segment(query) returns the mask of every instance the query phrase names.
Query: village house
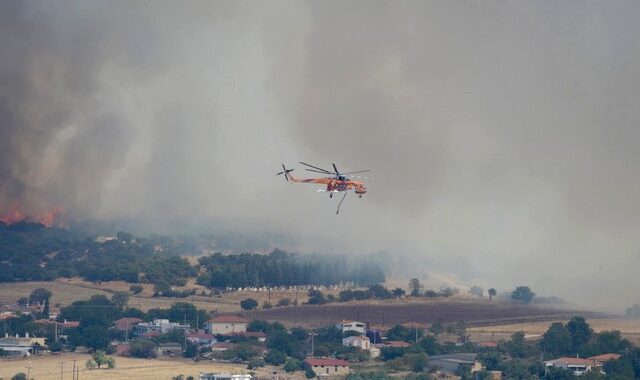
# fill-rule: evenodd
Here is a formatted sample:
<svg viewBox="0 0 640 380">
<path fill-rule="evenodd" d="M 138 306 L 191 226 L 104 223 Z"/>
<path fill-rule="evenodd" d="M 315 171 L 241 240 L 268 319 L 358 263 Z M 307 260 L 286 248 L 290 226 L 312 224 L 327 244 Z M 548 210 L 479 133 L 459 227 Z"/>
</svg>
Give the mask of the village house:
<svg viewBox="0 0 640 380">
<path fill-rule="evenodd" d="M 349 332 L 350 331 L 354 331 L 360 334 L 365 335 L 367 331 L 367 329 L 366 324 L 362 322 L 350 321 L 343 321 L 343 322 L 336 325 L 336 328 L 341 329 L 343 333 Z"/>
<path fill-rule="evenodd" d="M 213 335 L 220 334 L 224 335 L 225 334 L 246 332 L 247 326 L 251 321 L 247 319 L 237 316 L 219 316 L 206 322 L 207 323 L 207 331 Z"/>
<path fill-rule="evenodd" d="M 319 376 L 345 376 L 349 374 L 349 362 L 344 360 L 331 358 L 306 358 L 305 363 Z"/>
<path fill-rule="evenodd" d="M 406 348 L 411 346 L 411 344 L 407 342 L 403 341 L 385 341 L 383 347 L 403 348 Z"/>
<path fill-rule="evenodd" d="M 144 322 L 142 319 L 133 317 L 124 317 L 114 321 L 114 328 L 119 331 L 125 331 L 132 330 L 133 327 L 140 323 Z"/>
<path fill-rule="evenodd" d="M 160 343 L 156 348 L 156 356 L 168 356 L 173 357 L 182 356 L 182 346 L 177 343 Z"/>
<path fill-rule="evenodd" d="M 365 336 L 359 335 L 357 336 L 352 336 L 342 339 L 342 343 L 344 346 L 351 347 L 356 347 L 363 350 L 368 350 L 371 348 L 371 344 L 369 338 Z"/>
<path fill-rule="evenodd" d="M 16 334 L 15 338 L 6 334 L 4 338 L 0 338 L 0 349 L 3 349 L 9 356 L 19 356 L 24 357 L 29 356 L 37 352 L 38 348 L 45 346 L 45 338 L 40 338 L 32 337 L 26 332 L 24 337 L 20 337 Z"/>
<path fill-rule="evenodd" d="M 187 333 L 187 339 L 190 343 L 195 344 L 201 346 L 211 346 L 217 342 L 216 337 L 208 333 L 204 330 L 199 330 L 195 332 L 191 332 Z"/>
<path fill-rule="evenodd" d="M 443 373 L 448 374 L 455 374 L 461 366 L 469 366 L 472 374 L 482 370 L 482 364 L 476 359 L 477 355 L 476 353 L 456 353 L 458 354 L 437 355 L 429 356 L 427 360 L 427 366 L 430 368 L 434 368 Z"/>
<path fill-rule="evenodd" d="M 369 351 L 371 359 L 376 358 L 380 356 L 380 349 L 372 345 L 369 338 L 365 336 L 359 335 L 357 336 L 351 336 L 343 339 L 342 342 L 344 346 L 351 347 L 356 347 L 363 350 Z"/>
<path fill-rule="evenodd" d="M 561 368 L 570 370 L 576 375 L 580 375 L 592 369 L 594 365 L 594 360 L 572 357 L 563 357 L 544 362 L 546 371 L 553 367 L 557 368 Z"/>
<path fill-rule="evenodd" d="M 596 369 L 602 370 L 603 365 L 608 361 L 612 360 L 616 360 L 620 358 L 622 356 L 621 355 L 613 353 L 607 353 L 609 354 L 605 354 L 594 356 L 587 358 L 587 360 L 591 360 L 592 362 L 593 367 L 598 368 Z"/>
<path fill-rule="evenodd" d="M 133 329 L 133 335 L 141 335 L 148 336 L 156 334 L 164 334 L 174 330 L 175 329 L 180 329 L 187 330 L 191 327 L 188 325 L 183 325 L 179 323 L 170 322 L 168 319 L 155 319 L 151 322 L 145 323 L 138 323 Z"/>
</svg>

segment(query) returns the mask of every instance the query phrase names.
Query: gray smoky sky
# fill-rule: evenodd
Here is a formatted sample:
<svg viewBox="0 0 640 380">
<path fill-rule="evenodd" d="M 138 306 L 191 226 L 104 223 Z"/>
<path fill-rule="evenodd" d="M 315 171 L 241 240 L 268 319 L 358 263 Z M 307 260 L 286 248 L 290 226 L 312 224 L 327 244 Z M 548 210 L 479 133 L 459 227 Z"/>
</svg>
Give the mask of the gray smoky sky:
<svg viewBox="0 0 640 380">
<path fill-rule="evenodd" d="M 284 232 L 295 236 L 301 248 L 311 251 L 380 252 L 409 256 L 429 273 L 447 273 L 461 283 L 508 288 L 525 283 L 541 294 L 555 295 L 598 308 L 619 308 L 639 301 L 640 233 L 640 74 L 640 3 L 633 1 L 477 1 L 426 1 L 124 2 L 2 1 L 0 9 L 0 206 L 18 200 L 32 209 L 63 203 L 69 218 L 147 218 L 151 220 L 213 218 L 234 227 Z M 337 202 L 308 185 L 290 185 L 274 175 L 283 161 L 303 176 L 300 160 L 326 167 L 333 161 L 343 170 L 375 169 L 365 198 L 348 197 L 339 216 L 334 215 Z"/>
</svg>

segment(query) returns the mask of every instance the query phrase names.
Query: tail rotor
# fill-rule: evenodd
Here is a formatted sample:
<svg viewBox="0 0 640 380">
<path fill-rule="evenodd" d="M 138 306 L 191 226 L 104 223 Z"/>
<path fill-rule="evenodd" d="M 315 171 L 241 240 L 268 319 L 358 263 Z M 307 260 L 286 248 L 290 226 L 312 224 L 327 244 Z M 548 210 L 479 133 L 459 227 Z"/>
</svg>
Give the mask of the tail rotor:
<svg viewBox="0 0 640 380">
<path fill-rule="evenodd" d="M 285 165 L 283 163 L 282 166 L 283 170 L 277 173 L 276 175 L 284 175 L 285 180 L 288 181 L 289 181 L 289 177 L 288 173 L 293 171 L 295 169 L 286 169 Z"/>
</svg>

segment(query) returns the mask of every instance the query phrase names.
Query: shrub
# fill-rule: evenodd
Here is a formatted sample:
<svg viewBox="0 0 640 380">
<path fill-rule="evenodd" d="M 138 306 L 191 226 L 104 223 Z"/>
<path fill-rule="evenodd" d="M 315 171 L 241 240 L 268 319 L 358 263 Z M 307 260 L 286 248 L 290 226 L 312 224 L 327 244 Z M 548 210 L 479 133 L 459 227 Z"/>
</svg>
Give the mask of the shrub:
<svg viewBox="0 0 640 380">
<path fill-rule="evenodd" d="M 245 299 L 240 302 L 240 305 L 243 310 L 251 310 L 255 309 L 258 305 L 258 303 L 255 299 L 249 298 Z"/>
<path fill-rule="evenodd" d="M 288 298 L 284 298 L 279 300 L 276 306 L 281 307 L 287 306 L 291 304 L 291 300 Z"/>
</svg>

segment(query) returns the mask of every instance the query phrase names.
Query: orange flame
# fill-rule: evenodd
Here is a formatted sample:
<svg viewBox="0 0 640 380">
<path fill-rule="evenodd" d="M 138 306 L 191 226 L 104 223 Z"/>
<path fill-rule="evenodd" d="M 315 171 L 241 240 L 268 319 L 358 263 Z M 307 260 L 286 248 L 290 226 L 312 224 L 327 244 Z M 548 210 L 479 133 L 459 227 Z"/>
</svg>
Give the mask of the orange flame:
<svg viewBox="0 0 640 380">
<path fill-rule="evenodd" d="M 14 224 L 23 221 L 27 221 L 41 223 L 47 227 L 51 227 L 55 226 L 62 227 L 63 225 L 57 216 L 65 212 L 61 205 L 58 205 L 49 210 L 44 212 L 34 213 L 27 212 L 19 203 L 15 202 L 8 207 L 4 211 L 0 207 L 0 221 L 8 225 Z"/>
</svg>

